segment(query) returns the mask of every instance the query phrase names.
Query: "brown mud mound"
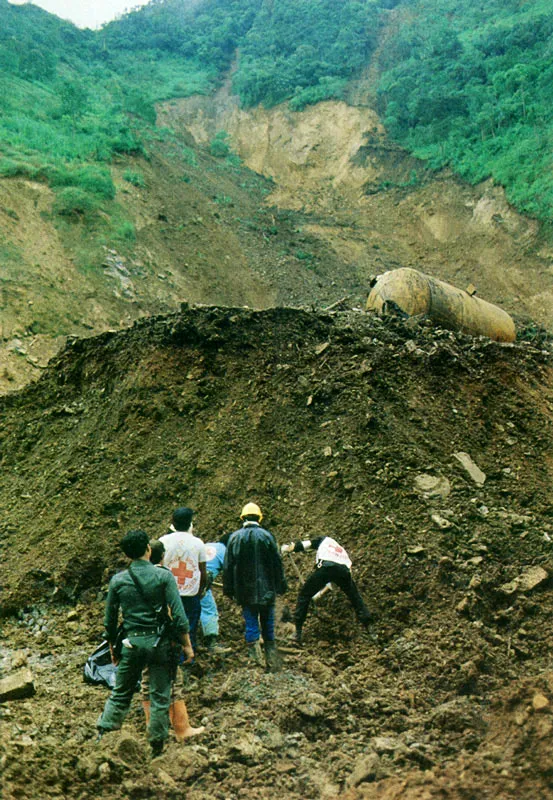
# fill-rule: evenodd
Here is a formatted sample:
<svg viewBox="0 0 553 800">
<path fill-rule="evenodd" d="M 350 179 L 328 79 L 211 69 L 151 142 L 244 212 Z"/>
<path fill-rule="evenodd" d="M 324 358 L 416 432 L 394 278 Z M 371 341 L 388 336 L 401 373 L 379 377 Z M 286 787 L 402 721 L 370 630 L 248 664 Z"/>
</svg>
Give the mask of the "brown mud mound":
<svg viewBox="0 0 553 800">
<path fill-rule="evenodd" d="M 130 330 L 71 343 L 34 386 L 0 401 L 2 605 L 6 612 L 4 670 L 11 677 L 31 669 L 35 694 L 2 705 L 4 798 L 274 798 L 332 798 L 396 800 L 553 797 L 549 745 L 553 722 L 553 681 L 550 662 L 552 506 L 549 493 L 553 473 L 552 346 L 538 341 L 507 346 L 437 330 L 415 320 L 383 320 L 358 312 L 320 313 L 289 309 L 263 311 L 184 307 L 181 313 L 138 323 Z M 150 762 L 140 706 L 136 701 L 123 731 L 94 744 L 94 724 L 107 693 L 82 684 L 81 666 L 99 638 L 107 578 L 122 566 L 117 543 L 127 528 L 141 526 L 153 536 L 164 532 L 173 506 L 186 503 L 197 509 L 198 532 L 207 542 L 236 527 L 238 511 L 245 500 L 256 500 L 280 543 L 322 532 L 336 536 L 351 552 L 355 577 L 377 619 L 370 635 L 360 631 L 341 592 L 331 591 L 307 620 L 304 651 L 284 653 L 284 671 L 274 676 L 248 666 L 243 649 L 240 612 L 219 595 L 223 637 L 234 649 L 222 659 L 199 652 L 199 667 L 190 680 L 189 705 L 192 721 L 208 725 L 205 735 L 182 746 L 171 741 L 163 757 Z M 286 555 L 290 589 L 284 603 L 293 606 L 298 586 L 297 568 L 306 576 L 312 559 Z M 290 625 L 281 621 L 278 632 L 283 643 Z"/>
</svg>

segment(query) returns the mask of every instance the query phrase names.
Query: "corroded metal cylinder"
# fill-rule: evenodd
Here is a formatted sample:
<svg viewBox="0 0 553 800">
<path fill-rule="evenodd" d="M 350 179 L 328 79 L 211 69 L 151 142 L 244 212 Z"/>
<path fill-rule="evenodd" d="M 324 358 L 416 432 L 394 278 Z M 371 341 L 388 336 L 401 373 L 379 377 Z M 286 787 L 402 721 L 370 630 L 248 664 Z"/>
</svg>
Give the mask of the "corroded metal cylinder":
<svg viewBox="0 0 553 800">
<path fill-rule="evenodd" d="M 486 336 L 496 341 L 513 342 L 517 336 L 513 319 L 503 309 L 431 276 L 409 268 L 403 268 L 387 272 L 379 276 L 372 288 L 367 301 L 366 310 L 373 310 L 385 314 L 387 304 L 392 303 L 409 316 L 424 314 L 437 324 L 450 330 L 457 330 L 475 336 Z"/>
</svg>

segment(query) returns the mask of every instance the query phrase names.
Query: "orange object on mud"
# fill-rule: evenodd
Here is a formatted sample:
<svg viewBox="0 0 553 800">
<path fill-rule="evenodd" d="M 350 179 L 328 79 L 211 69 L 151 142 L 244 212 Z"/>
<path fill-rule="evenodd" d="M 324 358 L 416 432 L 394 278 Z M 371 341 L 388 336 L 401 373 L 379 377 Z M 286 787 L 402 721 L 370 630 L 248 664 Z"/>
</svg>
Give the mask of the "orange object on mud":
<svg viewBox="0 0 553 800">
<path fill-rule="evenodd" d="M 205 730 L 204 726 L 193 728 L 190 724 L 186 705 L 184 700 L 175 700 L 171 705 L 169 711 L 170 720 L 174 730 L 177 742 L 182 742 L 187 738 L 200 734 Z"/>
<path fill-rule="evenodd" d="M 378 277 L 372 288 L 367 301 L 366 310 L 374 310 L 381 314 L 386 313 L 386 305 L 392 303 L 408 316 L 424 314 L 439 325 L 451 330 L 458 330 L 474 336 L 486 336 L 494 340 L 504 342 L 513 342 L 516 338 L 515 324 L 512 318 L 500 308 L 469 293 L 433 277 L 410 268 L 402 268 L 384 273 Z"/>
</svg>

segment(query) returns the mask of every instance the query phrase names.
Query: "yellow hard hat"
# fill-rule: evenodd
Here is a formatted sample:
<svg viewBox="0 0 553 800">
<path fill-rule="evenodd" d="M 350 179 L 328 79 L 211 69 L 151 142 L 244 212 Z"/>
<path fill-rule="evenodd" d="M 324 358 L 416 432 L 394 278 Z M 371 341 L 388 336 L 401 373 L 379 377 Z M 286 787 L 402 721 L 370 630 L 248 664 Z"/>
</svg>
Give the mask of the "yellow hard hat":
<svg viewBox="0 0 553 800">
<path fill-rule="evenodd" d="M 247 516 L 254 515 L 258 517 L 259 521 L 261 521 L 263 517 L 262 518 L 262 513 L 258 505 L 250 502 L 245 505 L 241 511 L 240 518 L 243 519 Z"/>
</svg>

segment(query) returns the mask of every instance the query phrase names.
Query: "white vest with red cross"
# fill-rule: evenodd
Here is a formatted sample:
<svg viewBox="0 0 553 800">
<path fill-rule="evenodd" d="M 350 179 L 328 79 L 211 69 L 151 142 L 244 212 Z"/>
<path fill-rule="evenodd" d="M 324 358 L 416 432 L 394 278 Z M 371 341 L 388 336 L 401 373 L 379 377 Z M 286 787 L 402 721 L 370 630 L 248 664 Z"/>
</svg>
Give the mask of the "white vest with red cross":
<svg viewBox="0 0 553 800">
<path fill-rule="evenodd" d="M 352 563 L 346 550 L 333 539 L 330 537 L 325 537 L 317 549 L 316 560 L 318 565 L 324 561 L 328 561 L 343 565 L 350 569 Z"/>
</svg>

